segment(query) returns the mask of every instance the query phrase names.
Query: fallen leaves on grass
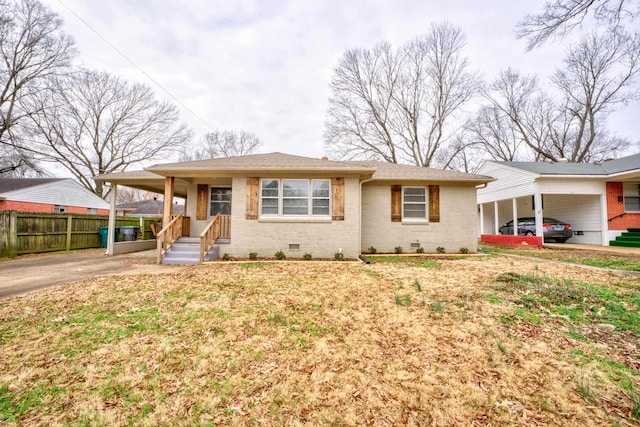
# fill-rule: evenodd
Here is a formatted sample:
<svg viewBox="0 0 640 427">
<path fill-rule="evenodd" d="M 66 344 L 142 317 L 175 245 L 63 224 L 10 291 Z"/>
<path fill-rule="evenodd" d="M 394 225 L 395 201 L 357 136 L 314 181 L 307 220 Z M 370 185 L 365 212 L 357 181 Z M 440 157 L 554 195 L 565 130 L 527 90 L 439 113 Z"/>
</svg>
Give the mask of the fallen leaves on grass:
<svg viewBox="0 0 640 427">
<path fill-rule="evenodd" d="M 438 260 L 440 268 L 424 268 L 418 263 L 296 263 L 224 264 L 189 267 L 172 274 L 98 278 L 0 302 L 0 349 L 0 398 L 3 423 L 46 425 L 175 425 L 298 425 L 307 424 L 354 425 L 594 425 L 628 421 L 629 403 L 606 377 L 584 382 L 598 399 L 588 403 L 576 386 L 577 365 L 568 358 L 569 351 L 588 345 L 570 338 L 553 322 L 536 325 L 522 320 L 509 325 L 500 320 L 515 309 L 512 302 L 486 298 L 496 292 L 496 276 L 507 271 L 529 274 L 535 271 L 563 279 L 570 277 L 601 283 L 621 281 L 617 275 L 552 264 L 534 265 L 530 261 L 488 256 Z M 396 304 L 396 295 L 410 295 L 405 304 Z M 613 354 L 622 349 L 597 342 Z"/>
</svg>

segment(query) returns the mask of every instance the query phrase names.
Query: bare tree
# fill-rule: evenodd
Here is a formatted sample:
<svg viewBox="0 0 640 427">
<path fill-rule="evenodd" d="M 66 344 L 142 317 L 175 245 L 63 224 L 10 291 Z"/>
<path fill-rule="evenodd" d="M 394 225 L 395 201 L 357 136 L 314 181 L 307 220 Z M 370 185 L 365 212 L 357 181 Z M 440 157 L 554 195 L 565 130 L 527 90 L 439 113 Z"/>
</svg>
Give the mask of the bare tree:
<svg viewBox="0 0 640 427">
<path fill-rule="evenodd" d="M 159 197 L 159 194 L 129 187 L 121 186 L 123 187 L 118 187 L 117 196 L 117 203 L 120 204 L 138 202 L 145 200 L 155 199 Z"/>
<path fill-rule="evenodd" d="M 27 169 L 36 169 L 37 166 L 32 155 L 23 151 L 20 136 L 20 126 L 31 112 L 22 108 L 23 100 L 36 94 L 42 90 L 48 77 L 64 70 L 75 52 L 72 39 L 62 32 L 62 20 L 36 0 L 0 0 L 0 174 L 14 173 L 20 175 Z"/>
<path fill-rule="evenodd" d="M 394 163 L 404 162 L 422 166 L 429 166 L 435 163 L 446 165 L 450 161 L 439 154 L 457 142 L 456 135 L 462 130 L 457 120 L 464 106 L 476 92 L 479 80 L 475 74 L 469 71 L 469 61 L 463 56 L 464 38 L 461 30 L 446 23 L 431 26 L 428 33 L 394 51 L 388 43 L 382 42 L 371 50 L 353 49 L 345 52 L 336 69 L 330 87 L 332 92 L 326 123 L 325 146 L 335 157 L 351 159 L 358 158 L 379 159 Z M 457 149 L 450 149 L 450 153 L 457 153 Z"/>
<path fill-rule="evenodd" d="M 640 1 L 636 0 L 555 0 L 546 2 L 543 11 L 539 13 L 527 15 L 523 21 L 518 24 L 516 31 L 517 37 L 528 39 L 528 50 L 537 47 L 553 36 L 563 37 L 582 24 L 585 19 L 591 15 L 598 24 L 606 26 L 610 30 L 616 32 L 621 29 L 626 22 L 631 22 L 640 12 Z"/>
<path fill-rule="evenodd" d="M 573 162 L 585 162 L 605 158 L 614 148 L 623 149 L 628 145 L 628 141 L 609 134 L 605 127 L 607 117 L 618 106 L 638 98 L 639 94 L 632 85 L 640 70 L 640 44 L 637 37 L 632 37 L 617 33 L 602 35 L 593 34 L 585 36 L 575 45 L 569 48 L 563 69 L 558 69 L 549 82 L 559 95 L 553 99 L 546 95 L 550 91 L 539 88 L 535 79 L 523 76 L 513 70 L 503 71 L 495 82 L 483 93 L 487 103 L 479 112 L 471 126 L 475 142 L 483 143 L 491 158 L 507 160 L 551 160 L 566 159 Z"/>
<path fill-rule="evenodd" d="M 549 121 L 553 119 L 553 104 L 539 89 L 536 77 L 524 76 L 515 70 L 510 68 L 501 72 L 496 80 L 482 91 L 485 102 L 469 125 L 475 143 L 481 144 L 492 159 L 501 160 L 539 160 L 545 157 L 544 153 L 549 137 Z"/>
<path fill-rule="evenodd" d="M 30 110 L 39 112 L 32 115 L 32 150 L 41 154 L 42 160 L 56 163 L 71 172 L 85 187 L 101 197 L 106 198 L 109 190 L 104 188 L 101 182 L 95 182 L 92 178 L 96 175 L 126 170 L 129 166 L 162 158 L 172 152 L 178 153 L 184 143 L 190 138 L 191 134 L 184 124 L 179 123 L 179 114 L 176 106 L 158 101 L 150 88 L 141 84 L 131 84 L 104 72 L 81 71 L 51 80 L 51 91 L 42 94 Z"/>
<path fill-rule="evenodd" d="M 223 157 L 243 156 L 255 153 L 262 144 L 262 142 L 254 133 L 248 132 L 242 130 L 238 132 L 231 130 L 226 130 L 222 131 L 216 130 L 205 135 L 204 141 L 200 144 L 185 146 L 181 157 L 183 161 L 196 160 L 202 160 Z"/>
<path fill-rule="evenodd" d="M 640 71 L 640 38 L 636 35 L 632 37 L 622 33 L 608 33 L 602 36 L 594 33 L 585 36 L 574 46 L 570 47 L 565 62 L 565 68 L 556 71 L 552 78 L 552 82 L 561 92 L 563 99 L 563 108 L 562 127 L 552 134 L 552 147 L 549 151 L 554 155 L 578 162 L 587 161 L 594 156 L 604 155 L 621 142 L 618 138 L 607 138 L 603 128 L 608 115 L 618 106 L 637 99 L 640 93 L 633 85 Z"/>
</svg>

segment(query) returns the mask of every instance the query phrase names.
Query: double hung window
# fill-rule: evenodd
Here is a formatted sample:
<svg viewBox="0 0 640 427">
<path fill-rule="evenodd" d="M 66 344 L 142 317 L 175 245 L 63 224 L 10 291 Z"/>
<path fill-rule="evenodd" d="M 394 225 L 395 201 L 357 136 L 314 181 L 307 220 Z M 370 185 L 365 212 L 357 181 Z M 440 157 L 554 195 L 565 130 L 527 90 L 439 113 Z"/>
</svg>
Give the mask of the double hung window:
<svg viewBox="0 0 640 427">
<path fill-rule="evenodd" d="M 260 216 L 330 216 L 330 180 L 322 179 L 315 180 L 301 179 L 262 179 L 260 187 Z"/>
<path fill-rule="evenodd" d="M 427 220 L 427 195 L 425 187 L 403 187 L 402 199 L 403 213 L 403 219 L 412 220 Z"/>
<path fill-rule="evenodd" d="M 231 198 L 232 192 L 231 188 L 218 188 L 212 187 L 210 190 L 210 198 L 209 215 L 213 217 L 214 216 L 219 213 L 227 215 L 231 213 Z"/>
</svg>

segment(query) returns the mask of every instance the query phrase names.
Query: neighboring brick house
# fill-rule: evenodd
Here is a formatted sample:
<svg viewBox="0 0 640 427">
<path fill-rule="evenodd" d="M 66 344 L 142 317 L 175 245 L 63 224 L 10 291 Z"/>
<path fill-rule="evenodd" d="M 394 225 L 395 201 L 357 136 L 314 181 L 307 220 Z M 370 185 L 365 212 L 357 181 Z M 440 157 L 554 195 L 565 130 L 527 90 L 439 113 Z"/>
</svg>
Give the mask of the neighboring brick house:
<svg viewBox="0 0 640 427">
<path fill-rule="evenodd" d="M 117 173 L 96 177 L 99 181 L 110 182 L 115 190 L 121 185 L 164 193 L 165 206 L 170 207 L 174 196 L 186 198 L 185 216 L 190 217 L 190 236 L 196 239 L 211 225 L 218 214 L 227 218 L 230 230 L 222 251 L 233 257 L 246 257 L 251 253 L 272 258 L 277 250 L 284 252 L 287 257 L 300 258 L 308 252 L 315 258 L 333 258 L 336 253 L 343 253 L 346 258 L 354 258 L 374 246 L 378 252 L 394 252 L 396 247 L 402 247 L 404 252 L 415 252 L 419 247 L 434 253 L 439 246 L 454 253 L 465 247 L 472 252 L 477 250 L 476 187 L 491 181 L 491 177 L 430 168 L 371 161 L 335 161 L 272 153 L 236 157 L 157 165 L 138 172 Z M 163 220 L 165 227 L 171 219 L 165 207 Z"/>
<path fill-rule="evenodd" d="M 133 202 L 123 203 L 116 206 L 117 215 L 120 216 L 145 217 L 162 217 L 163 213 L 163 201 L 156 198 Z M 174 203 L 172 211 L 175 213 L 184 213 L 184 205 L 180 204 Z"/>
<path fill-rule="evenodd" d="M 570 223 L 575 235 L 568 242 L 607 245 L 629 228 L 640 228 L 640 153 L 626 157 L 597 163 L 487 161 L 478 172 L 494 176 L 496 180 L 478 191 L 478 217 L 480 234 L 497 234 L 500 225 L 517 217 L 551 217 Z M 537 225 L 543 221 L 535 221 Z"/>
<path fill-rule="evenodd" d="M 23 212 L 60 213 L 89 214 L 107 215 L 109 211 L 109 204 L 105 201 L 88 190 L 74 180 L 66 178 L 0 178 L 0 210 L 11 210 Z"/>
</svg>

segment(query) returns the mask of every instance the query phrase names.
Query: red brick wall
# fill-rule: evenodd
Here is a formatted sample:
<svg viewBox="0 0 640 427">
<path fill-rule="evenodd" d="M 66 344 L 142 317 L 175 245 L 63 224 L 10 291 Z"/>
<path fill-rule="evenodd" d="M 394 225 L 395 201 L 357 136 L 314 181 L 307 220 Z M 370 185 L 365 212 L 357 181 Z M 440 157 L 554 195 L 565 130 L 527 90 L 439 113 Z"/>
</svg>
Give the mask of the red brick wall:
<svg viewBox="0 0 640 427">
<path fill-rule="evenodd" d="M 0 200 L 0 210 L 13 210 L 21 212 L 29 212 L 50 213 L 54 213 L 54 205 L 38 203 L 6 200 Z M 68 206 L 66 213 L 83 214 L 88 214 L 88 208 L 84 207 Z M 109 215 L 109 210 L 107 209 L 96 209 L 96 215 Z"/>
<path fill-rule="evenodd" d="M 606 182 L 607 202 L 607 208 L 608 218 L 616 218 L 608 222 L 608 230 L 625 230 L 629 228 L 640 228 L 640 212 L 626 213 L 624 211 L 624 201 L 618 201 L 618 196 L 623 197 L 623 182 Z M 625 215 L 619 217 L 617 216 L 623 214 Z"/>
<path fill-rule="evenodd" d="M 31 212 L 54 213 L 54 205 L 38 203 L 4 200 L 0 202 L 0 210 L 13 210 L 21 212 Z"/>
</svg>

